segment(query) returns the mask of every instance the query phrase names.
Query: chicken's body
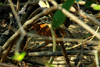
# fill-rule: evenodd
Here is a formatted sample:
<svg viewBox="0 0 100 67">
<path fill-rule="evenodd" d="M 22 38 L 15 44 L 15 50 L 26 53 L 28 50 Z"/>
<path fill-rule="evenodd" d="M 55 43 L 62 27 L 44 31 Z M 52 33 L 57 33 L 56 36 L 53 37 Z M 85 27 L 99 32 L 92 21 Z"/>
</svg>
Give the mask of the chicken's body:
<svg viewBox="0 0 100 67">
<path fill-rule="evenodd" d="M 36 30 L 38 35 L 47 36 L 53 36 L 51 34 L 50 27 L 49 29 L 48 25 L 44 24 L 36 24 L 31 27 L 35 30 Z M 64 30 L 59 27 L 59 30 L 62 35 L 65 35 L 65 32 L 63 31 Z M 46 39 L 45 41 L 45 45 L 49 45 L 47 44 L 53 41 L 51 40 Z M 58 37 L 56 33 L 55 35 L 56 39 Z M 57 45 L 59 42 L 60 41 L 57 41 Z M 55 30 L 54 29 L 54 31 L 55 31 Z"/>
</svg>

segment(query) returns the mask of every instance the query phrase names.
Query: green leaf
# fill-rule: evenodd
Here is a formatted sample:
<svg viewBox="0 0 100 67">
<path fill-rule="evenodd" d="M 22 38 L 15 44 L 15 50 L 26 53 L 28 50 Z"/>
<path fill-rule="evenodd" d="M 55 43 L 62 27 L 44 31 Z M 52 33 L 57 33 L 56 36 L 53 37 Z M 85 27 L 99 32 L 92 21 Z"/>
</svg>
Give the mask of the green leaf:
<svg viewBox="0 0 100 67">
<path fill-rule="evenodd" d="M 53 18 L 53 26 L 52 27 L 54 28 L 58 28 L 65 20 L 66 16 L 59 10 L 58 9 Z"/>
<path fill-rule="evenodd" d="M 81 38 L 83 39 L 91 35 L 89 32 L 88 34 L 87 34 Z"/>
<path fill-rule="evenodd" d="M 85 7 L 87 7 L 87 8 L 91 6 L 92 3 L 95 3 L 92 1 L 88 1 L 85 3 Z"/>
<path fill-rule="evenodd" d="M 96 10 L 100 10 L 100 5 L 97 5 L 93 6 L 93 9 Z"/>
<path fill-rule="evenodd" d="M 78 2 L 83 0 L 76 0 Z"/>
<path fill-rule="evenodd" d="M 97 1 L 95 0 L 90 0 L 95 3 Z"/>
<path fill-rule="evenodd" d="M 61 24 L 62 26 L 62 24 L 65 20 L 66 16 L 61 12 L 63 11 L 57 10 L 53 18 L 53 28 L 58 28 Z M 68 0 L 64 2 L 62 6 L 64 8 L 69 11 L 70 7 L 73 5 L 74 1 L 75 0 Z"/>
<path fill-rule="evenodd" d="M 56 67 L 52 65 L 53 64 L 45 63 L 45 67 Z"/>
<path fill-rule="evenodd" d="M 18 61 L 22 61 L 24 57 L 26 54 L 26 52 L 22 52 L 24 53 L 19 54 L 21 53 L 15 53 L 15 55 L 11 58 Z"/>
<path fill-rule="evenodd" d="M 0 1 L 0 6 L 3 5 L 2 1 L 1 3 Z"/>
</svg>

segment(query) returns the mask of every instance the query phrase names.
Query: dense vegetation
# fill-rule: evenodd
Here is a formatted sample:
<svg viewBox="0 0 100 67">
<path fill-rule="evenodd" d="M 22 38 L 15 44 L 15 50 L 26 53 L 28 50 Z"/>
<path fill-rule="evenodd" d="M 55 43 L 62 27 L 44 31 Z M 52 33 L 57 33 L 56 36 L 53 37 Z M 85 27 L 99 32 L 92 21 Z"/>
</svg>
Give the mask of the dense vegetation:
<svg viewBox="0 0 100 67">
<path fill-rule="evenodd" d="M 0 0 L 0 60 L 0 65 L 3 67 L 12 67 L 10 66 L 21 67 L 58 67 L 56 66 L 63 67 L 61 66 L 68 67 L 98 67 L 100 66 L 99 62 L 100 56 L 100 46 L 99 42 L 100 36 L 99 32 L 100 32 L 99 28 L 100 24 L 100 12 L 99 14 L 100 6 L 100 1 L 98 0 Z M 60 56 L 63 60 L 61 59 L 59 60 Z M 61 62 L 64 61 L 64 63 Z"/>
</svg>

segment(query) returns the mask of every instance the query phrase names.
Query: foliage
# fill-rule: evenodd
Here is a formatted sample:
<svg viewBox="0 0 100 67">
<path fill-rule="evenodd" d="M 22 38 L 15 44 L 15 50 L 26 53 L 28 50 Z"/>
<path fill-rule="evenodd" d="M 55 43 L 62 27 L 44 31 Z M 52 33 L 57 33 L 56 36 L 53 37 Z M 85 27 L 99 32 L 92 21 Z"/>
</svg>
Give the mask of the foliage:
<svg viewBox="0 0 100 67">
<path fill-rule="evenodd" d="M 3 5 L 2 1 L 1 3 L 0 1 L 0 6 Z"/>
<path fill-rule="evenodd" d="M 57 28 L 64 22 L 66 17 L 62 12 L 63 11 L 57 10 L 53 18 L 53 28 Z M 68 0 L 64 2 L 62 6 L 64 8 L 69 11 L 70 7 L 73 5 L 74 1 L 75 0 Z"/>
<path fill-rule="evenodd" d="M 78 2 L 83 0 L 76 0 Z"/>
<path fill-rule="evenodd" d="M 88 1 L 85 3 L 85 7 L 87 7 L 87 8 L 91 6 L 92 3 L 95 3 L 92 1 Z"/>
<path fill-rule="evenodd" d="M 24 57 L 26 54 L 25 52 L 21 53 L 21 54 L 18 52 L 16 53 L 15 54 L 12 58 L 15 60 L 20 61 L 22 61 Z"/>
<path fill-rule="evenodd" d="M 100 10 L 100 5 L 97 5 L 93 6 L 93 9 L 96 10 Z"/>
<path fill-rule="evenodd" d="M 92 34 L 89 33 L 85 35 L 81 38 L 84 39 Z"/>
<path fill-rule="evenodd" d="M 46 63 L 45 62 L 45 67 L 54 67 L 52 64 Z"/>
</svg>

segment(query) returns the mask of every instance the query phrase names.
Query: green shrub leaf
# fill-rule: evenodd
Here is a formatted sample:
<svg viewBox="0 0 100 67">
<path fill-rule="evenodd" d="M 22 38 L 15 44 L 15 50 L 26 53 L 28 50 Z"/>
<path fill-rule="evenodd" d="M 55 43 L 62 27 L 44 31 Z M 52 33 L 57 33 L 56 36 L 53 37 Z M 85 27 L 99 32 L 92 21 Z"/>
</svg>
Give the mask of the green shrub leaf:
<svg viewBox="0 0 100 67">
<path fill-rule="evenodd" d="M 88 34 L 84 35 L 81 39 L 83 39 L 91 35 L 89 32 Z"/>
<path fill-rule="evenodd" d="M 24 53 L 19 54 L 21 53 L 14 53 L 16 54 L 12 57 L 14 60 L 21 61 L 22 61 L 24 57 L 26 54 L 26 52 L 22 52 Z"/>
<path fill-rule="evenodd" d="M 83 0 L 76 0 L 78 2 Z"/>
<path fill-rule="evenodd" d="M 93 9 L 96 10 L 100 10 L 100 5 L 97 5 L 93 6 Z"/>
<path fill-rule="evenodd" d="M 88 1 L 85 3 L 85 7 L 87 7 L 87 8 L 91 6 L 92 3 L 95 3 L 92 1 Z"/>
<path fill-rule="evenodd" d="M 0 1 L 0 6 L 3 5 L 2 1 L 1 3 Z"/>
<path fill-rule="evenodd" d="M 57 10 L 53 18 L 53 28 L 57 28 L 64 22 L 66 17 L 62 12 L 63 11 Z M 69 10 L 72 5 L 73 5 L 74 1 L 75 0 L 68 0 L 64 2 L 62 6 L 64 8 L 67 10 Z"/>
</svg>

